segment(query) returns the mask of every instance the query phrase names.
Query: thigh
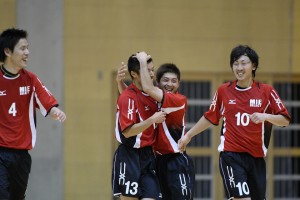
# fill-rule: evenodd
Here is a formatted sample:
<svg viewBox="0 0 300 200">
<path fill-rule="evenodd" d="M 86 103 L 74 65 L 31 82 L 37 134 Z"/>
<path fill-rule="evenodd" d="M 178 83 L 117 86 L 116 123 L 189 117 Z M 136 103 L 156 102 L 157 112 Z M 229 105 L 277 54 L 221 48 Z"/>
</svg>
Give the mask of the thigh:
<svg viewBox="0 0 300 200">
<path fill-rule="evenodd" d="M 0 199 L 21 200 L 25 199 L 25 194 L 27 187 L 29 175 L 31 168 L 31 157 L 27 151 L 9 150 L 1 150 L 0 153 Z"/>
<path fill-rule="evenodd" d="M 120 200 L 138 200 L 138 198 L 132 197 L 120 196 Z"/>
<path fill-rule="evenodd" d="M 170 157 L 166 159 L 160 160 L 163 171 L 160 174 L 159 179 L 163 188 L 162 191 L 162 196 L 164 200 L 188 200 L 193 199 L 194 188 L 195 178 L 194 167 L 191 159 L 185 154 L 175 154 L 170 156 Z"/>
<path fill-rule="evenodd" d="M 225 152 L 221 152 L 220 154 L 219 161 L 219 166 L 221 177 L 222 177 L 225 191 L 225 193 L 228 199 L 233 198 L 245 198 L 250 197 L 250 192 L 248 184 L 248 179 L 247 170 L 242 164 L 243 160 L 241 159 L 241 155 L 238 154 L 240 153 Z"/>
<path fill-rule="evenodd" d="M 113 195 L 115 196 L 119 196 L 121 195 L 125 197 L 138 197 L 142 194 L 141 193 L 139 182 L 141 175 L 141 170 L 139 164 L 139 156 L 138 152 L 129 147 L 123 146 L 125 145 L 120 145 L 116 151 L 114 157 L 113 163 L 112 178 L 112 183 Z"/>
<path fill-rule="evenodd" d="M 6 166 L 5 159 L 4 161 L 3 156 L 1 152 L 0 153 L 0 199 L 8 199 L 9 197 L 9 191 L 8 189 L 9 185 L 8 174 L 8 170 Z"/>
<path fill-rule="evenodd" d="M 10 195 L 10 200 L 21 200 L 25 199 L 25 195 L 27 188 L 29 176 L 31 168 L 31 157 L 27 151 L 23 151 L 25 152 L 19 152 L 17 156 L 15 161 L 10 168 L 10 186 L 9 186 L 11 197 Z"/>
<path fill-rule="evenodd" d="M 249 172 L 250 176 L 249 175 L 248 181 L 251 197 L 251 199 L 263 200 L 265 199 L 266 187 L 266 167 L 264 158 L 252 158 L 253 160 L 253 164 L 252 164 Z"/>
<path fill-rule="evenodd" d="M 160 193 L 160 187 L 159 182 L 156 171 L 155 158 L 152 148 L 143 148 L 140 153 L 140 157 L 141 163 L 140 161 L 141 171 L 140 187 L 141 189 L 141 198 L 144 199 L 159 199 Z"/>
<path fill-rule="evenodd" d="M 155 199 L 155 200 L 159 199 L 160 194 L 160 190 L 158 178 L 154 172 L 153 171 L 149 171 L 145 173 L 144 173 L 141 178 L 140 180 L 141 196 L 140 198 L 143 199 L 147 198 L 148 199 Z"/>
</svg>

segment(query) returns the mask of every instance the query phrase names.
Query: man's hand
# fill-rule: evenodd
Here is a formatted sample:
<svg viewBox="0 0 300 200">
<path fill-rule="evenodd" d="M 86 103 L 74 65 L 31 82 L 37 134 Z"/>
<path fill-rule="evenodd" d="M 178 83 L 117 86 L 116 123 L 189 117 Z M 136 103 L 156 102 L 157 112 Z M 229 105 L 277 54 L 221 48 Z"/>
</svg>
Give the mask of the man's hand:
<svg viewBox="0 0 300 200">
<path fill-rule="evenodd" d="M 149 55 L 145 52 L 144 51 L 136 53 L 134 57 L 136 57 L 138 59 L 141 64 L 143 62 L 147 63 L 147 59 L 148 61 L 151 57 L 151 55 Z"/>
<path fill-rule="evenodd" d="M 257 123 L 255 124 L 261 123 L 267 120 L 266 119 L 267 114 L 265 113 L 257 113 L 257 112 L 250 115 L 249 113 L 249 116 L 252 122 Z"/>
<path fill-rule="evenodd" d="M 121 65 L 118 70 L 117 73 L 116 81 L 119 82 L 123 81 L 125 79 L 126 75 L 127 67 L 125 63 L 123 62 L 122 61 Z"/>
<path fill-rule="evenodd" d="M 160 111 L 155 113 L 150 117 L 152 121 L 152 123 L 163 123 L 161 122 L 165 121 L 166 117 L 166 113 L 162 111 Z"/>
<path fill-rule="evenodd" d="M 66 118 L 66 117 L 65 113 L 58 108 L 56 107 L 52 107 L 49 114 L 52 118 L 52 119 L 57 120 L 61 122 L 64 122 Z"/>
<path fill-rule="evenodd" d="M 179 150 L 181 153 L 185 151 L 187 144 L 190 142 L 191 138 L 187 136 L 189 135 L 186 134 L 185 135 L 181 137 L 181 138 L 178 142 L 178 146 Z"/>
</svg>

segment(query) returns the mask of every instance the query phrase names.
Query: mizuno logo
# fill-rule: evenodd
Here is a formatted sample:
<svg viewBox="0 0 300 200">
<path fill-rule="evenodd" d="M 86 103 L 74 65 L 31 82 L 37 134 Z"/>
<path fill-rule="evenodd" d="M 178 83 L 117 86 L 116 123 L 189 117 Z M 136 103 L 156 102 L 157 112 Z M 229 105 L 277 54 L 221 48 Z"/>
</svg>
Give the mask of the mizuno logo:
<svg viewBox="0 0 300 200">
<path fill-rule="evenodd" d="M 234 99 L 232 100 L 231 98 L 228 103 L 229 104 L 236 104 L 236 100 Z"/>
<path fill-rule="evenodd" d="M 133 119 L 134 107 L 134 100 L 130 99 L 128 99 L 128 109 L 127 118 L 131 120 Z"/>
<path fill-rule="evenodd" d="M 230 185 L 233 189 L 235 186 L 234 176 L 232 167 L 231 166 L 227 166 L 228 180 L 229 178 Z"/>
<path fill-rule="evenodd" d="M 271 96 L 272 96 L 279 109 L 285 108 L 284 107 L 284 106 L 282 102 L 277 93 L 273 90 L 271 92 Z"/>
<path fill-rule="evenodd" d="M 210 110 L 214 111 L 216 109 L 216 105 L 218 93 L 216 92 L 214 96 L 210 106 L 209 109 Z"/>
<path fill-rule="evenodd" d="M 124 162 L 120 162 L 120 166 L 119 181 L 119 185 L 125 185 L 126 170 L 126 163 Z"/>
<path fill-rule="evenodd" d="M 6 93 L 6 90 L 2 91 L 0 91 L 0 96 L 5 96 L 6 95 L 5 91 Z"/>
<path fill-rule="evenodd" d="M 145 107 L 145 111 L 151 110 L 150 109 L 148 105 L 147 104 Z"/>
<path fill-rule="evenodd" d="M 180 184 L 181 184 L 182 196 L 187 196 L 188 195 L 187 184 L 185 174 L 181 173 L 183 174 L 179 174 Z"/>
</svg>

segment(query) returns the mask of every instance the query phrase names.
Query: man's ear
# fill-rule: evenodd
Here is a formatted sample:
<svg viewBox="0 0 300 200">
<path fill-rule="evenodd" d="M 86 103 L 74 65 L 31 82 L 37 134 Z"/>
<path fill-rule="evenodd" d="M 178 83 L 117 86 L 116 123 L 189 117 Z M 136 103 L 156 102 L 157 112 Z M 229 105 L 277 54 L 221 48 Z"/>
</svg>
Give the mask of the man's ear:
<svg viewBox="0 0 300 200">
<path fill-rule="evenodd" d="M 138 74 L 136 72 L 132 71 L 130 72 L 132 77 L 135 78 L 139 77 L 138 76 Z"/>
<path fill-rule="evenodd" d="M 10 49 L 9 48 L 5 48 L 4 51 L 5 55 L 8 56 L 12 53 Z"/>
</svg>

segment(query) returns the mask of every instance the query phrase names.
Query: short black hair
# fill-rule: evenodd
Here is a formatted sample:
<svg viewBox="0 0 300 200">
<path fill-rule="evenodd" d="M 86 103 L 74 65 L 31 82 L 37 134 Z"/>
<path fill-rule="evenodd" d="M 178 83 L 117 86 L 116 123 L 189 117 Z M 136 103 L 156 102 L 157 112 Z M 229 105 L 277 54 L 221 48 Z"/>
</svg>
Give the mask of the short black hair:
<svg viewBox="0 0 300 200">
<path fill-rule="evenodd" d="M 230 56 L 230 67 L 232 68 L 234 62 L 240 58 L 240 57 L 244 55 L 248 57 L 254 65 L 255 65 L 256 69 L 252 71 L 253 78 L 254 76 L 255 78 L 255 74 L 257 67 L 258 69 L 259 61 L 259 57 L 255 50 L 250 47 L 251 46 L 245 45 L 239 45 L 232 49 Z"/>
<path fill-rule="evenodd" d="M 177 75 L 178 81 L 180 81 L 180 76 L 181 76 L 179 68 L 174 64 L 172 63 L 167 63 L 163 64 L 158 68 L 156 72 L 156 76 L 157 82 L 160 82 L 160 80 L 165 73 L 173 73 Z"/>
<path fill-rule="evenodd" d="M 27 39 L 27 32 L 24 30 L 12 28 L 8 29 L 7 29 L 1 33 L 0 38 L 0 61 L 3 62 L 5 61 L 6 57 L 4 50 L 8 48 L 9 50 L 13 52 L 16 45 L 19 41 L 19 40 L 24 38 Z"/>
<path fill-rule="evenodd" d="M 140 74 L 140 64 L 139 60 L 135 57 L 135 54 L 133 54 L 129 57 L 127 65 L 129 74 L 130 74 L 131 78 L 133 78 L 131 74 L 132 71 L 138 73 L 136 74 Z M 153 62 L 153 59 L 151 58 L 150 57 L 147 61 L 147 63 L 149 63 Z"/>
</svg>

